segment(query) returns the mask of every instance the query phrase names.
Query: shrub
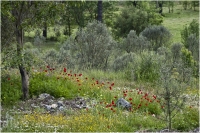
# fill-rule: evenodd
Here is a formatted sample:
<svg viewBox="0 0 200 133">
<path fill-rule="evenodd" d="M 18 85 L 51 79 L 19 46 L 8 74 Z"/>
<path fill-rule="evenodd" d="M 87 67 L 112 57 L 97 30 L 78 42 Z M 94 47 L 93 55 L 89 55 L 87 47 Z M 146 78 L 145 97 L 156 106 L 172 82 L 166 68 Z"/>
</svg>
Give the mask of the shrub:
<svg viewBox="0 0 200 133">
<path fill-rule="evenodd" d="M 127 36 L 126 40 L 125 38 L 122 45 L 122 49 L 126 50 L 128 53 L 131 52 L 136 52 L 134 53 L 141 52 L 143 50 L 148 48 L 149 44 L 149 43 L 146 39 L 146 38 L 142 36 L 138 36 L 134 30 L 131 30 Z"/>
<path fill-rule="evenodd" d="M 181 53 L 182 45 L 180 43 L 176 43 L 172 45 L 171 48 L 172 57 L 174 62 L 180 62 L 181 57 Z"/>
<path fill-rule="evenodd" d="M 187 41 L 185 45 L 188 49 L 188 50 L 192 52 L 192 54 L 193 58 L 197 61 L 199 61 L 199 40 L 196 36 L 195 34 L 190 34 L 188 38 L 187 37 Z"/>
<path fill-rule="evenodd" d="M 136 80 L 141 81 L 145 81 L 152 82 L 156 81 L 159 77 L 159 72 L 160 60 L 159 55 L 156 55 L 155 52 L 151 51 L 152 52 L 147 51 L 143 51 L 145 52 L 142 52 L 140 56 L 138 57 L 137 62 L 134 63 L 133 68 L 134 73 L 135 77 Z"/>
<path fill-rule="evenodd" d="M 86 68 L 91 68 L 106 69 L 108 64 L 108 59 L 111 53 L 113 42 L 112 38 L 106 26 L 99 22 L 95 21 L 93 22 L 88 24 L 85 29 L 80 30 L 76 33 L 76 37 L 74 41 L 74 44 L 71 50 L 74 59 L 76 59 L 76 63 L 80 66 L 78 67 L 83 69 Z"/>
<path fill-rule="evenodd" d="M 1 72 L 1 101 L 2 105 L 7 105 L 5 106 L 13 105 L 18 101 L 19 101 L 22 95 L 21 90 L 21 84 L 20 77 L 16 72 L 12 72 L 8 71 L 5 70 Z"/>
<path fill-rule="evenodd" d="M 24 49 L 28 49 L 33 48 L 33 44 L 31 42 L 27 42 L 25 43 L 24 44 Z"/>
<path fill-rule="evenodd" d="M 58 52 L 54 49 L 53 48 L 46 50 L 44 53 L 43 58 L 46 63 L 50 66 L 53 67 L 58 66 L 57 62 Z"/>
<path fill-rule="evenodd" d="M 189 48 L 189 44 L 191 43 L 187 43 L 188 37 L 192 34 L 193 34 L 197 37 L 195 38 L 199 38 L 199 24 L 197 20 L 193 19 L 193 21 L 188 25 L 190 26 L 186 26 L 185 24 L 183 31 L 182 29 L 181 34 L 182 42 L 186 48 Z"/>
<path fill-rule="evenodd" d="M 143 8 L 139 9 L 132 7 L 127 7 L 129 8 L 124 8 L 121 13 L 121 14 L 118 15 L 115 22 L 114 23 L 114 32 L 115 32 L 117 37 L 124 37 L 128 34 L 130 30 L 135 30 L 137 35 L 139 35 L 145 28 L 146 27 L 150 24 L 160 24 L 162 22 L 162 18 L 159 14 L 149 10 L 147 11 L 144 9 Z"/>
<path fill-rule="evenodd" d="M 123 70 L 129 66 L 129 65 L 133 63 L 135 59 L 134 59 L 136 55 L 134 53 L 130 52 L 131 53 L 126 53 L 123 55 L 118 57 L 114 60 L 113 67 L 115 71 Z"/>
<path fill-rule="evenodd" d="M 182 109 L 182 113 L 178 114 L 174 119 L 173 127 L 178 130 L 181 131 L 190 131 L 198 127 L 199 127 L 199 114 L 198 109 L 194 108 L 186 107 L 183 111 Z"/>
<path fill-rule="evenodd" d="M 171 38 L 171 34 L 168 29 L 167 30 L 164 26 L 158 25 L 160 26 L 152 25 L 154 26 L 150 26 L 144 29 L 141 33 L 141 35 L 142 35 L 147 38 L 147 41 L 148 39 L 151 43 L 151 48 L 156 51 L 159 47 L 166 46 L 164 47 L 168 46 L 170 38 Z"/>
</svg>

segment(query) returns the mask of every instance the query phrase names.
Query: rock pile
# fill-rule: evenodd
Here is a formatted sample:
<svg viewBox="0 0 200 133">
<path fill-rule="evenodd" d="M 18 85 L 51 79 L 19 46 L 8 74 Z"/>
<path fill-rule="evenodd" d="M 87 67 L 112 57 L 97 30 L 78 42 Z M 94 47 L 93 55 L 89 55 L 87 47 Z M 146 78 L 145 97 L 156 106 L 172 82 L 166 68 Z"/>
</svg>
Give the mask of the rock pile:
<svg viewBox="0 0 200 133">
<path fill-rule="evenodd" d="M 42 93 L 42 95 L 41 93 L 37 99 L 35 99 L 35 102 L 31 103 L 31 107 L 34 108 L 41 108 L 41 107 L 45 109 L 46 109 L 46 111 L 52 112 L 59 111 L 63 111 L 69 109 L 76 109 L 89 108 L 93 105 L 89 105 L 92 103 L 89 103 L 91 100 L 79 97 L 76 98 L 72 100 L 66 100 L 66 99 L 62 97 L 58 99 L 56 99 L 52 96 L 51 95 L 46 93 Z"/>
</svg>

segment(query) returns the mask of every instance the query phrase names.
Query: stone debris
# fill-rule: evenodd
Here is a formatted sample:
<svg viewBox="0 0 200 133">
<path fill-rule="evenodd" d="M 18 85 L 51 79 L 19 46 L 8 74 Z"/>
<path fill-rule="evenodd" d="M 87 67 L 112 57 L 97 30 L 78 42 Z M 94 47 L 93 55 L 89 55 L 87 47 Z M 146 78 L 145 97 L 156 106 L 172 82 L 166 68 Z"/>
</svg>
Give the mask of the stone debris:
<svg viewBox="0 0 200 133">
<path fill-rule="evenodd" d="M 118 99 L 116 103 L 117 107 L 120 107 L 124 109 L 130 110 L 132 106 L 130 103 L 123 98 L 119 98 L 121 99 Z"/>
<path fill-rule="evenodd" d="M 33 99 L 28 100 L 28 102 L 33 109 L 36 108 L 43 108 L 48 112 L 64 111 L 68 109 L 78 109 L 91 108 L 92 106 L 92 104 L 90 102 L 91 100 L 80 97 L 76 97 L 76 98 L 72 100 L 68 100 L 63 97 L 61 97 L 57 99 L 52 96 L 51 95 L 46 93 L 43 93 L 39 95 L 38 97 L 39 98 Z"/>
</svg>

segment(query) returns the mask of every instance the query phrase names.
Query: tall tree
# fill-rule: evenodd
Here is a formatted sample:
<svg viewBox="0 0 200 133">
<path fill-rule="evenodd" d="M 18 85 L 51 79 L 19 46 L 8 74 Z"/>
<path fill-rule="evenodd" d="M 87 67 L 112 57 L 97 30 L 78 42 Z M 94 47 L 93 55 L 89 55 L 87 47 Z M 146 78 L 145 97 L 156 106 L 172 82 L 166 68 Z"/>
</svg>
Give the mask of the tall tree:
<svg viewBox="0 0 200 133">
<path fill-rule="evenodd" d="M 102 0 L 99 0 L 97 6 L 97 13 L 98 11 L 97 20 L 101 22 L 103 21 L 102 17 L 103 19 L 102 14 Z"/>
<path fill-rule="evenodd" d="M 8 20 L 13 26 L 14 24 L 13 31 L 10 31 L 11 35 L 13 34 L 11 33 L 15 34 L 15 39 L 17 50 L 17 57 L 18 61 L 17 65 L 19 69 L 21 76 L 22 86 L 23 98 L 24 100 L 28 98 L 29 90 L 29 76 L 28 67 L 24 58 L 23 53 L 23 49 L 24 45 L 23 44 L 24 30 L 28 29 L 28 28 L 40 25 L 43 18 L 42 12 L 43 13 L 47 10 L 44 8 L 45 6 L 46 8 L 49 3 L 45 3 L 37 1 L 4 1 L 1 3 L 2 7 L 1 8 L 5 18 L 6 16 Z M 7 41 L 9 38 L 10 37 L 6 37 Z M 1 26 L 5 28 L 7 27 L 3 26 Z M 53 2 L 50 4 L 54 4 Z M 43 6 L 43 7 L 42 9 L 41 6 Z"/>
</svg>

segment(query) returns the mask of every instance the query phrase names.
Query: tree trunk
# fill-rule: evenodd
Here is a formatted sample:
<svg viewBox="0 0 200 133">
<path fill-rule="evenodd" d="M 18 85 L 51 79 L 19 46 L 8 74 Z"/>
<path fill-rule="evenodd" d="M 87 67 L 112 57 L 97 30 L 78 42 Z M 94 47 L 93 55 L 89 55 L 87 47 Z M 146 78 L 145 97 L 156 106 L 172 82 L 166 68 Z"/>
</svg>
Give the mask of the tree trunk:
<svg viewBox="0 0 200 133">
<path fill-rule="evenodd" d="M 98 11 L 96 12 L 98 12 L 97 19 L 98 21 L 103 22 L 102 15 L 102 2 L 103 1 L 99 0 L 97 6 Z"/>
<path fill-rule="evenodd" d="M 29 79 L 28 74 L 25 69 L 23 63 L 23 57 L 21 56 L 22 52 L 23 44 L 23 31 L 21 26 L 20 25 L 20 21 L 19 19 L 16 23 L 16 32 L 17 48 L 17 54 L 19 59 L 19 63 L 18 65 L 21 76 L 22 84 L 22 91 L 23 95 L 22 97 L 24 100 L 28 98 L 29 88 L 28 90 L 29 86 Z"/>
<path fill-rule="evenodd" d="M 45 21 L 43 32 L 43 37 L 47 38 L 47 25 Z"/>
<path fill-rule="evenodd" d="M 71 36 L 71 28 L 70 17 L 68 17 L 68 35 Z"/>
</svg>

